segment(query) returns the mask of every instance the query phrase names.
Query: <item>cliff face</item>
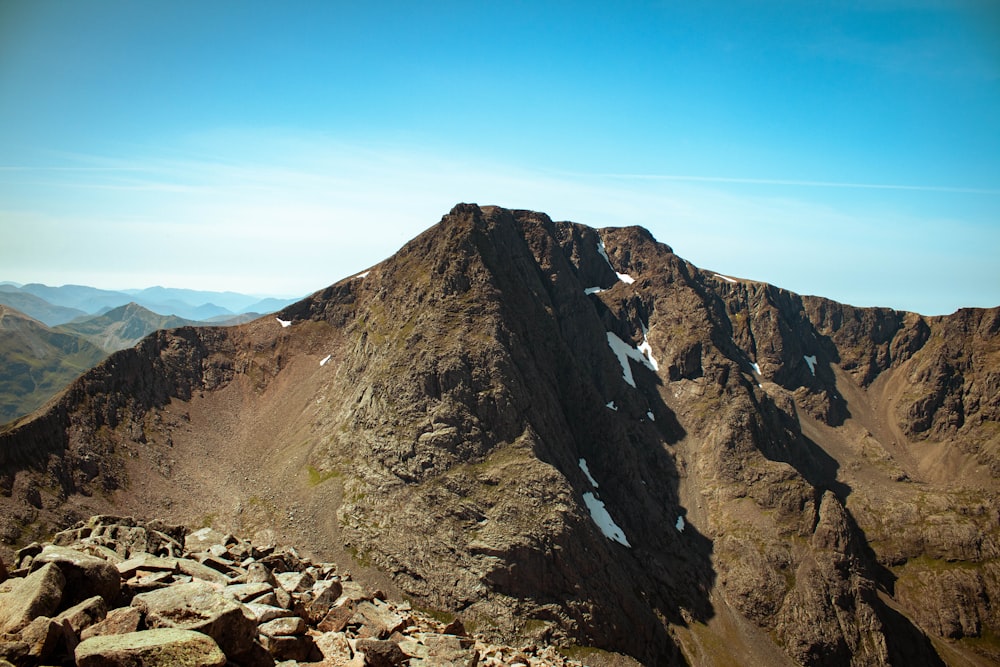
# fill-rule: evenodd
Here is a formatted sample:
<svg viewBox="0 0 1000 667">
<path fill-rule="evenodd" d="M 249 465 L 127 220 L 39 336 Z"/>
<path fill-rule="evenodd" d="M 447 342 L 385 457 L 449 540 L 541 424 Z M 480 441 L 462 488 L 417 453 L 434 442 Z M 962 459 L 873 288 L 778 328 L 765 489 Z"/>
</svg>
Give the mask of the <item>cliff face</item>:
<svg viewBox="0 0 1000 667">
<path fill-rule="evenodd" d="M 335 284 L 271 317 L 230 329 L 180 329 L 155 334 L 87 373 L 48 409 L 8 427 L 0 436 L 0 485 L 4 539 L 12 543 L 109 508 L 279 537 L 330 558 L 347 558 L 374 578 L 428 607 L 450 610 L 486 634 L 590 645 L 631 654 L 644 663 L 726 664 L 751 659 L 779 664 L 939 664 L 1000 658 L 992 638 L 1000 634 L 997 491 L 1000 395 L 999 310 L 967 310 L 940 319 L 883 309 L 861 309 L 699 270 L 639 228 L 595 230 L 530 212 L 460 204 L 442 221 L 370 271 Z"/>
</svg>

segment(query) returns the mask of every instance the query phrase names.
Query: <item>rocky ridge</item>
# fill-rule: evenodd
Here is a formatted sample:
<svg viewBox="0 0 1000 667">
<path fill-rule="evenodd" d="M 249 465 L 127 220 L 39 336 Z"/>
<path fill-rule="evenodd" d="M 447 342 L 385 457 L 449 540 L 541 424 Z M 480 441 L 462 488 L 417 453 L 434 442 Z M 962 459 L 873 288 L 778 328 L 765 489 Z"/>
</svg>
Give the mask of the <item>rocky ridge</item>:
<svg viewBox="0 0 1000 667">
<path fill-rule="evenodd" d="M 593 229 L 530 212 L 461 204 L 386 261 L 265 318 L 233 329 L 178 329 L 154 334 L 86 374 L 50 407 L 0 431 L 0 538 L 20 545 L 95 513 L 122 510 L 296 544 L 427 607 L 453 613 L 483 636 L 516 644 L 523 640 L 623 651 L 646 664 L 985 665 L 999 662 L 1000 498 L 997 479 L 1000 309 L 970 309 L 942 318 L 841 304 L 699 269 L 639 228 Z"/>
<path fill-rule="evenodd" d="M 455 667 L 521 665 L 529 667 L 581 665 L 550 647 L 533 644 L 517 648 L 496 645 L 469 635 L 459 621 L 442 622 L 404 602 L 389 602 L 382 591 L 368 591 L 333 564 L 314 563 L 291 548 L 262 547 L 207 528 L 194 531 L 156 521 L 144 523 L 131 518 L 96 516 L 56 535 L 51 543 L 29 545 L 19 550 L 9 575 L 0 562 L 0 666 L 77 665 L 84 667 L 124 667 L 134 665 L 267 666 L 294 667 L 301 664 L 352 667 L 397 665 Z"/>
</svg>

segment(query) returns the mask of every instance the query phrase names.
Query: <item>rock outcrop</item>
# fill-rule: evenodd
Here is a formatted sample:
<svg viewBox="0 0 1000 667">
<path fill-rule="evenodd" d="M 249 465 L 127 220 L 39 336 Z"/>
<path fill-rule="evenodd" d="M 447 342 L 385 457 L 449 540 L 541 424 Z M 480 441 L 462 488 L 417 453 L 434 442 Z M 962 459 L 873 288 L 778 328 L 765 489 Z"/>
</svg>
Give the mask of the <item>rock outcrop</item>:
<svg viewBox="0 0 1000 667">
<path fill-rule="evenodd" d="M 527 211 L 461 205 L 390 258 L 261 320 L 229 329 L 178 329 L 154 334 L 86 374 L 49 407 L 0 431 L 0 538 L 20 546 L 98 512 L 144 514 L 290 544 L 353 569 L 361 580 L 457 618 L 485 638 L 516 644 L 525 641 L 625 653 L 646 664 L 961 664 L 1000 660 L 998 552 L 1000 309 L 963 310 L 947 318 L 855 307 L 701 270 L 639 228 L 593 229 Z M 164 544 L 183 543 L 167 524 L 115 528 L 137 551 L 158 554 Z M 312 584 L 253 569 L 244 585 L 311 588 Z M 299 624 L 280 620 L 256 641 L 270 651 Z M 208 559 L 184 564 L 186 576 L 210 580 Z M 369 600 L 359 617 L 384 615 Z M 368 652 L 395 656 L 395 649 L 378 644 Z"/>
</svg>

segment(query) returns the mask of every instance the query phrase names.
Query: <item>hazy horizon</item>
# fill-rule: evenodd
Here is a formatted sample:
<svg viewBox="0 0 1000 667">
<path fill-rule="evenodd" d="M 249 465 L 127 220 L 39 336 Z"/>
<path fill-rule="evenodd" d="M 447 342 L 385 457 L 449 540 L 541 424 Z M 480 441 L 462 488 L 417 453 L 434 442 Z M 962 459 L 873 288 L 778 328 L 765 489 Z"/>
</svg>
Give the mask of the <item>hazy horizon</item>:
<svg viewBox="0 0 1000 667">
<path fill-rule="evenodd" d="M 984 2 L 838 3 L 814 8 L 791 2 L 678 4 L 653 2 L 504 5 L 465 3 L 404 4 L 269 3 L 65 3 L 42 1 L 0 6 L 0 279 L 51 285 L 76 284 L 119 290 L 153 286 L 285 296 L 306 295 L 385 259 L 461 201 L 535 210 L 595 227 L 640 225 L 698 267 L 860 306 L 882 306 L 937 316 L 965 306 L 1000 306 L 1000 8 Z"/>
</svg>

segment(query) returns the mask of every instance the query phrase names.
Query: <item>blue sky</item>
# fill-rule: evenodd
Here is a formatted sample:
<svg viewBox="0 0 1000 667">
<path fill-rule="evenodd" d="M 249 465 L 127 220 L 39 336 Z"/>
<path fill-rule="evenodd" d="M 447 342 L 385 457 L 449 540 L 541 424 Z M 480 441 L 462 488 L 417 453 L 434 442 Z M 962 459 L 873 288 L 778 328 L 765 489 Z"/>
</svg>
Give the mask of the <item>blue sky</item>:
<svg viewBox="0 0 1000 667">
<path fill-rule="evenodd" d="M 306 294 L 382 260 L 461 201 L 534 209 L 593 226 L 644 225 L 677 253 L 704 268 L 852 303 L 944 314 L 963 306 L 1000 306 L 1000 10 L 989 0 L 830 2 L 568 2 L 306 3 L 0 0 L 0 280 L 133 288 L 155 285 L 290 295 Z"/>
</svg>

